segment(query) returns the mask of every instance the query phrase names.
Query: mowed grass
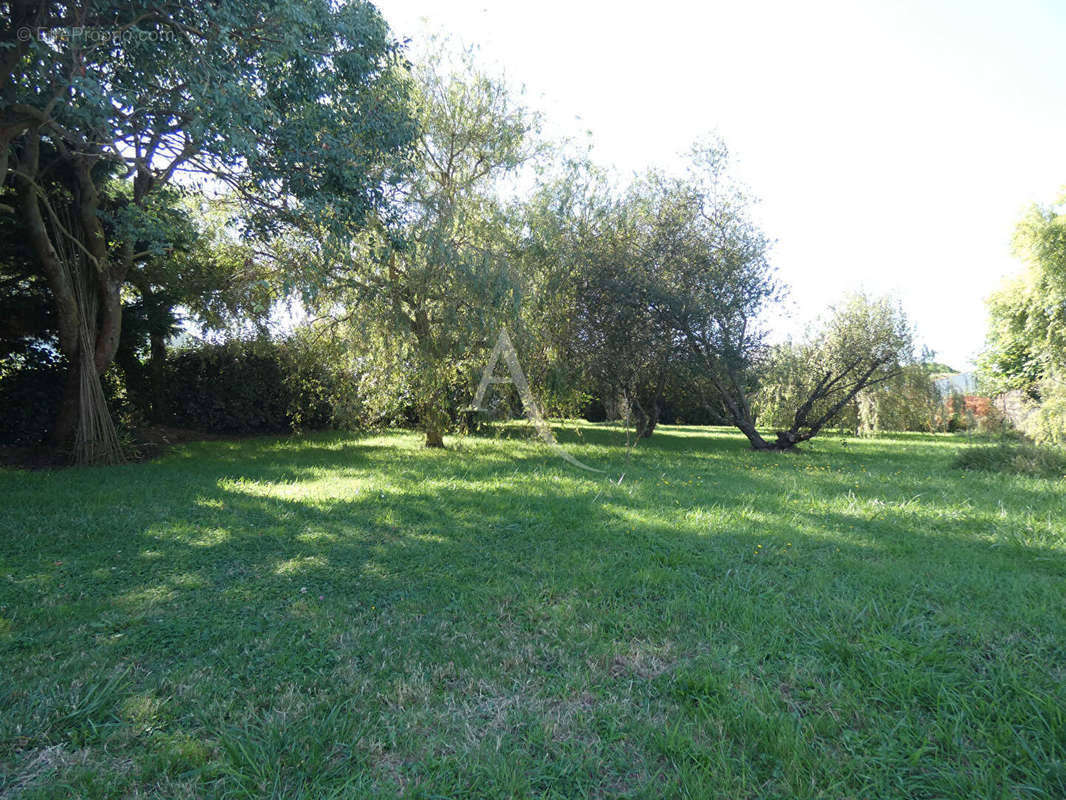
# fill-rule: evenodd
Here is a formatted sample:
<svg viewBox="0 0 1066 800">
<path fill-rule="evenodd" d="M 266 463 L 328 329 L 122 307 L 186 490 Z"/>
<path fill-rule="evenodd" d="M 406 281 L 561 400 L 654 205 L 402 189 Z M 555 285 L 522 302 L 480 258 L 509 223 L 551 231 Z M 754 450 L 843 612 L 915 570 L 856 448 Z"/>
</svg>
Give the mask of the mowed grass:
<svg viewBox="0 0 1066 800">
<path fill-rule="evenodd" d="M 152 463 L 50 472 L 0 471 L 0 797 L 303 798 L 1066 798 L 1066 482 L 953 470 L 950 465 L 965 440 L 933 435 L 818 441 L 794 454 L 756 454 L 729 429 L 664 428 L 630 453 L 619 429 L 566 424 L 557 429 L 569 452 L 608 474 L 578 471 L 515 427 L 511 437 L 467 437 L 445 452 L 425 451 L 416 434 L 330 435 L 187 445 Z"/>
</svg>

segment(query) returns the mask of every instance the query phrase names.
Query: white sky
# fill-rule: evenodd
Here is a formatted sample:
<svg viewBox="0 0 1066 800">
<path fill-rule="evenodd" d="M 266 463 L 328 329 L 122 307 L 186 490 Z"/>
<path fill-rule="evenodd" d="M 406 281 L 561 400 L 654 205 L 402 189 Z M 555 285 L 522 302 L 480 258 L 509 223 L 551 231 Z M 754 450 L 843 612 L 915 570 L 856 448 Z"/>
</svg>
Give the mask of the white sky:
<svg viewBox="0 0 1066 800">
<path fill-rule="evenodd" d="M 984 299 L 1017 264 L 1008 251 L 1014 224 L 1028 203 L 1053 201 L 1066 180 L 1066 3 L 1061 0 L 871 0 L 810 2 L 665 0 L 637 3 L 576 0 L 377 0 L 398 37 L 420 38 L 428 28 L 479 46 L 485 64 L 503 69 L 512 83 L 526 86 L 528 102 L 546 113 L 550 135 L 591 136 L 594 159 L 627 174 L 653 165 L 672 166 L 693 141 L 713 131 L 723 136 L 737 160 L 737 173 L 762 200 L 759 214 L 767 234 L 777 240 L 773 260 L 792 289 L 792 326 L 815 316 L 848 288 L 897 293 L 936 357 L 964 370 L 981 347 L 985 328 Z"/>
</svg>

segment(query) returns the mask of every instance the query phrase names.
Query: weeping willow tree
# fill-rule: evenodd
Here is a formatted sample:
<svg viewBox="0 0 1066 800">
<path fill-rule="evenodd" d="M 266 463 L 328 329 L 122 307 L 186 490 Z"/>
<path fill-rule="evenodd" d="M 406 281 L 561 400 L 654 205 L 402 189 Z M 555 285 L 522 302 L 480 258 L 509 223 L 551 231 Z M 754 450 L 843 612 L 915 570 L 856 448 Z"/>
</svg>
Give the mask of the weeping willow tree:
<svg viewBox="0 0 1066 800">
<path fill-rule="evenodd" d="M 507 224 L 499 198 L 500 184 L 537 155 L 538 117 L 512 96 L 503 80 L 479 69 L 470 51 L 452 52 L 444 42 L 433 42 L 435 48 L 413 68 L 411 112 L 419 124 L 411 174 L 397 189 L 395 203 L 400 212 L 398 224 L 372 231 L 356 242 L 355 257 L 338 263 L 332 280 L 353 311 L 348 317 L 358 326 L 360 339 L 377 343 L 368 355 L 367 372 L 383 383 L 397 385 L 396 364 L 403 364 L 404 379 L 428 447 L 444 447 L 444 435 L 452 421 L 456 389 L 474 369 L 479 371 L 504 319 L 516 313 L 516 291 L 506 252 Z"/>
</svg>

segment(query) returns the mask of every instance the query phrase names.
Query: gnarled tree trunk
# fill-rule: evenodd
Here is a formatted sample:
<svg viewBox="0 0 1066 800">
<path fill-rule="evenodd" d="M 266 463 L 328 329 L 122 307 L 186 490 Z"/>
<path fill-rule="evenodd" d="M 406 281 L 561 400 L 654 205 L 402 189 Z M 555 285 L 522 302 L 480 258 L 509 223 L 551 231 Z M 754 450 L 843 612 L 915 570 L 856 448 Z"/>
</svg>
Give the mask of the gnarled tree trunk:
<svg viewBox="0 0 1066 800">
<path fill-rule="evenodd" d="M 121 263 L 115 264 L 108 260 L 107 239 L 99 213 L 99 198 L 90 176 L 91 163 L 72 157 L 75 182 L 70 188 L 70 197 L 56 198 L 54 204 L 35 179 L 39 165 L 40 138 L 31 135 L 20 160 L 17 183 L 19 208 L 26 223 L 29 241 L 52 293 L 56 308 L 60 349 L 69 364 L 60 408 L 49 439 L 58 450 L 73 447 L 74 459 L 80 463 L 109 463 L 122 458 L 99 380 L 117 352 L 121 323 L 121 286 L 126 267 Z"/>
</svg>

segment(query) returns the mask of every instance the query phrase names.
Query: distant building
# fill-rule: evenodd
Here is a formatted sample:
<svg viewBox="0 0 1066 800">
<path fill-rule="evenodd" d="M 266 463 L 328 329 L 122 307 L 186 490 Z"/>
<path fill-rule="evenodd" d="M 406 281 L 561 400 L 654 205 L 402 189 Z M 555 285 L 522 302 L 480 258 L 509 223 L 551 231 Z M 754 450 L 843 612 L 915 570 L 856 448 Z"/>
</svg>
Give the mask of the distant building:
<svg viewBox="0 0 1066 800">
<path fill-rule="evenodd" d="M 941 377 L 934 380 L 934 384 L 939 393 L 946 397 L 954 394 L 973 395 L 977 393 L 977 383 L 976 374 L 972 372 L 965 372 Z"/>
</svg>

